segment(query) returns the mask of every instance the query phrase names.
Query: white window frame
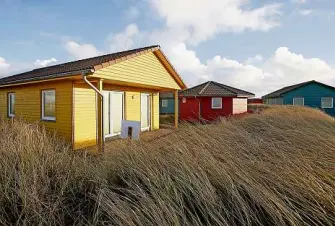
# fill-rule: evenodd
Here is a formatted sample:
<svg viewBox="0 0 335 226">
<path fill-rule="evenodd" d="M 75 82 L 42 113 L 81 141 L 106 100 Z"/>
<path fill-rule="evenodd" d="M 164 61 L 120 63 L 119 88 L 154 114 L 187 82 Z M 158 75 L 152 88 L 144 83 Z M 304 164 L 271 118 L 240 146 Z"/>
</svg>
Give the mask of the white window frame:
<svg viewBox="0 0 335 226">
<path fill-rule="evenodd" d="M 222 109 L 222 97 L 212 97 L 211 101 L 212 99 L 211 103 L 213 103 L 211 105 L 212 109 Z M 220 99 L 220 106 L 216 106 L 218 107 L 214 106 L 214 99 Z"/>
<path fill-rule="evenodd" d="M 7 107 L 8 111 L 8 116 L 11 117 L 15 117 L 15 114 L 11 114 L 12 107 L 11 104 L 11 97 L 14 97 L 14 102 L 15 100 L 15 93 L 8 93 Z M 15 111 L 15 101 L 14 104 L 13 108 Z"/>
<path fill-rule="evenodd" d="M 304 97 L 294 97 L 293 100 L 293 105 L 296 106 L 305 106 L 304 101 Z M 302 105 L 296 105 L 295 103 L 295 99 L 302 99 Z"/>
<path fill-rule="evenodd" d="M 332 101 L 334 101 L 333 98 L 334 97 L 321 97 L 321 108 L 324 109 L 330 109 L 334 108 L 334 102 Z M 323 104 L 323 99 L 326 98 L 330 98 L 331 100 L 331 107 L 324 107 Z"/>
<path fill-rule="evenodd" d="M 42 106 L 41 110 L 42 120 L 49 121 L 56 121 L 56 116 L 54 117 L 44 116 L 44 103 L 45 105 L 44 101 L 45 103 L 44 97 L 45 99 L 44 93 L 49 92 L 54 92 L 55 98 L 55 112 L 56 110 L 56 90 L 54 89 L 50 89 L 46 90 L 42 90 L 42 94 L 41 103 L 42 101 L 41 108 Z M 55 113 L 56 115 L 56 112 Z"/>
<path fill-rule="evenodd" d="M 168 107 L 168 100 L 164 99 L 162 99 L 162 104 L 161 102 L 162 106 L 163 107 Z"/>
</svg>

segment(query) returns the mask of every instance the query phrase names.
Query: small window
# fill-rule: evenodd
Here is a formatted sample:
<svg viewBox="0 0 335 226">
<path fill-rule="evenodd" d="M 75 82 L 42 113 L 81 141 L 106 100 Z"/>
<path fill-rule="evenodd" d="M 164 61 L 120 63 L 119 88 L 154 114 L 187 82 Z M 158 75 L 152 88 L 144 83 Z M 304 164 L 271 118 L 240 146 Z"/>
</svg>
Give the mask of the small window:
<svg viewBox="0 0 335 226">
<path fill-rule="evenodd" d="M 9 93 L 8 96 L 8 116 L 10 117 L 14 117 L 15 115 L 15 93 Z"/>
<path fill-rule="evenodd" d="M 283 105 L 284 101 L 283 102 L 283 98 L 272 98 L 268 99 L 268 104 L 271 105 Z"/>
<path fill-rule="evenodd" d="M 186 98 L 182 98 L 182 103 L 186 103 Z"/>
<path fill-rule="evenodd" d="M 296 97 L 294 98 L 293 99 L 293 105 L 300 106 L 304 106 L 304 98 L 302 97 Z"/>
<path fill-rule="evenodd" d="M 333 97 L 322 97 L 321 100 L 321 108 L 325 108 L 323 109 L 329 108 L 333 108 Z"/>
<path fill-rule="evenodd" d="M 162 100 L 162 107 L 168 107 L 168 100 Z"/>
<path fill-rule="evenodd" d="M 55 90 L 43 90 L 42 93 L 42 119 L 45 120 L 55 121 L 56 119 L 55 99 Z"/>
<path fill-rule="evenodd" d="M 222 98 L 212 98 L 212 109 L 221 109 L 222 107 Z"/>
</svg>

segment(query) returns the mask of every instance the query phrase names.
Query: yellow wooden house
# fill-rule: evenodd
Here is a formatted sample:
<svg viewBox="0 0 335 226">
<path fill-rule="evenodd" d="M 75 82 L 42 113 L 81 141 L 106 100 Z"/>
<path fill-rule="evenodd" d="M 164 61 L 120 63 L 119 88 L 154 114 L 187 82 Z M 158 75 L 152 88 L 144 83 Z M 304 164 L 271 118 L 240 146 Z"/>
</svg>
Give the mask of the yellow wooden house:
<svg viewBox="0 0 335 226">
<path fill-rule="evenodd" d="M 0 117 L 19 117 L 31 122 L 39 122 L 50 130 L 55 130 L 73 144 L 73 149 L 78 149 L 99 144 L 103 144 L 106 137 L 111 137 L 120 134 L 122 120 L 140 121 L 142 130 L 154 130 L 159 129 L 159 91 L 174 91 L 176 104 L 178 100 L 178 90 L 186 88 L 184 83 L 159 46 L 151 46 L 142 48 L 95 57 L 48 67 L 42 68 L 0 79 Z M 178 127 L 178 109 L 175 110 L 175 126 Z"/>
</svg>

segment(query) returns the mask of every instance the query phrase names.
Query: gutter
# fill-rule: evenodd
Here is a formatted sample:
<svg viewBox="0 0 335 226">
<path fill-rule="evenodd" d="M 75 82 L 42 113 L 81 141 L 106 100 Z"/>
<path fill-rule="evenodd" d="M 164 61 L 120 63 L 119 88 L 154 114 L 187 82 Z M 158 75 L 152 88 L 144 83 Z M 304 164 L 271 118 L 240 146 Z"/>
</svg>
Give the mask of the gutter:
<svg viewBox="0 0 335 226">
<path fill-rule="evenodd" d="M 101 103 L 102 109 L 104 106 L 104 98 L 103 93 L 94 86 L 87 78 L 88 73 L 82 72 L 83 81 L 91 87 L 101 98 Z M 104 112 L 105 111 L 101 110 L 101 120 L 102 120 L 101 124 L 102 128 L 101 127 L 103 139 L 102 138 L 102 143 L 101 145 L 103 151 L 105 142 L 104 127 Z"/>
</svg>

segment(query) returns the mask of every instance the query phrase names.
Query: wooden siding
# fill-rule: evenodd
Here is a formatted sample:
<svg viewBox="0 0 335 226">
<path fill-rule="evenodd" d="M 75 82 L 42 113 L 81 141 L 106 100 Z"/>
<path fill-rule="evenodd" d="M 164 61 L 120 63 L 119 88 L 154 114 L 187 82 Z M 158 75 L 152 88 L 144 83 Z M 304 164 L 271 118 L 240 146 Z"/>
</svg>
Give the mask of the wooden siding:
<svg viewBox="0 0 335 226">
<path fill-rule="evenodd" d="M 310 107 L 316 108 L 320 108 L 321 109 L 321 98 L 324 97 L 333 97 L 334 101 L 335 99 L 335 90 L 318 84 L 312 83 L 307 85 L 291 91 L 283 95 L 284 103 L 286 105 L 292 105 L 293 103 L 293 98 L 296 97 L 303 97 L 304 99 L 304 105 Z M 327 113 L 333 116 L 335 116 L 335 105 L 333 108 L 329 109 L 322 109 L 323 110 Z"/>
<path fill-rule="evenodd" d="M 180 120 L 185 121 L 197 121 L 200 119 L 210 121 L 216 120 L 217 118 L 222 117 L 229 116 L 233 114 L 233 98 L 231 97 L 222 97 L 222 108 L 220 109 L 212 109 L 212 97 L 200 97 L 196 98 L 192 97 L 186 97 L 186 103 L 183 103 L 182 101 L 183 97 L 179 98 L 179 110 Z M 199 107 L 200 109 L 200 116 L 199 113 Z"/>
<path fill-rule="evenodd" d="M 246 113 L 247 111 L 247 98 L 233 98 L 233 114 L 239 114 Z"/>
<path fill-rule="evenodd" d="M 10 91 L 15 93 L 15 114 L 16 118 L 21 118 L 29 122 L 41 122 L 48 130 L 57 132 L 71 142 L 72 140 L 72 81 L 68 80 L 63 81 L 47 82 L 43 83 L 33 84 L 22 86 L 16 86 L 5 88 L 0 88 L 0 115 L 3 117 L 7 117 L 7 95 Z M 48 89 L 54 89 L 56 92 L 56 121 L 45 121 L 41 120 L 41 91 Z"/>
<path fill-rule="evenodd" d="M 181 89 L 177 83 L 172 76 L 166 69 L 159 60 L 154 53 L 150 52 L 145 54 L 144 54 L 101 69 L 96 71 L 93 75 L 93 77 L 97 77 L 105 79 L 109 79 L 115 81 L 119 81 L 128 83 L 132 83 L 146 85 L 156 87 L 160 87 L 172 89 Z"/>
<path fill-rule="evenodd" d="M 95 91 L 86 84 L 74 84 L 74 134 L 74 149 L 78 149 L 90 146 L 97 145 L 97 110 L 96 106 L 97 102 L 97 97 Z"/>
<path fill-rule="evenodd" d="M 231 97 L 222 97 L 222 108 L 220 109 L 213 109 L 212 106 L 212 98 L 216 98 L 214 97 L 201 97 L 201 115 L 202 119 L 210 121 L 215 120 L 220 117 L 223 117 L 232 115 L 233 111 L 233 98 Z"/>
<path fill-rule="evenodd" d="M 200 100 L 198 97 L 197 99 L 193 97 L 184 98 L 186 99 L 186 102 L 184 103 L 182 102 L 183 98 L 179 98 L 179 119 L 182 121 L 198 121 L 200 117 L 199 114 Z"/>
<path fill-rule="evenodd" d="M 174 114 L 175 102 L 174 98 L 160 98 L 160 114 Z M 162 104 L 162 100 L 166 100 L 168 102 L 168 106 L 167 107 L 163 107 Z"/>
<path fill-rule="evenodd" d="M 141 93 L 139 92 L 133 92 L 127 91 L 125 94 L 125 119 L 127 120 L 136 121 L 140 121 L 141 119 L 141 104 L 140 106 L 141 98 Z"/>
<path fill-rule="evenodd" d="M 154 130 L 159 129 L 159 113 L 160 115 L 159 110 L 159 93 L 156 93 L 152 94 L 152 100 L 153 98 L 152 104 L 153 102 L 152 107 L 152 129 Z"/>
</svg>

